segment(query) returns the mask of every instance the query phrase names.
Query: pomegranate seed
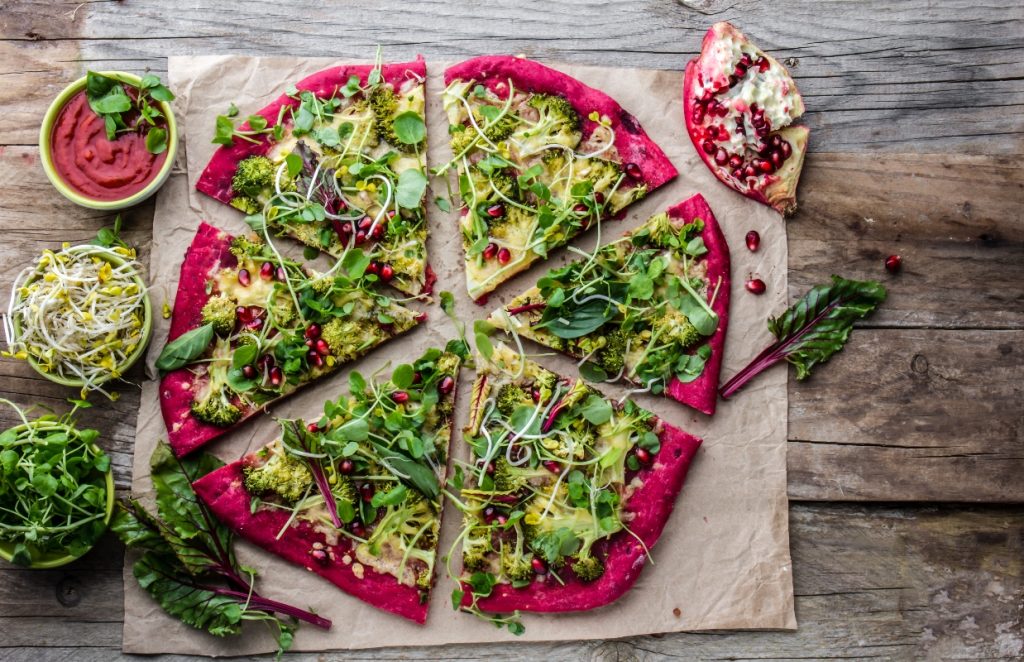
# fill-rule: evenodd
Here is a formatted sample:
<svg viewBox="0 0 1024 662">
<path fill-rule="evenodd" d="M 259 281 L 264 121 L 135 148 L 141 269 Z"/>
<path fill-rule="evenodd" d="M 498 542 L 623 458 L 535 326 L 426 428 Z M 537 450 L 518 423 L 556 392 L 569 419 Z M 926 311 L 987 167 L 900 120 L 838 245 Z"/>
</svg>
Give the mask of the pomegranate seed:
<svg viewBox="0 0 1024 662">
<path fill-rule="evenodd" d="M 358 520 L 354 520 L 349 526 L 350 532 L 354 535 L 360 538 L 365 538 L 366 533 L 364 525 Z"/>
<path fill-rule="evenodd" d="M 366 273 L 374 274 L 378 274 L 380 269 L 380 264 L 376 261 L 371 261 L 366 268 Z"/>
<path fill-rule="evenodd" d="M 761 171 L 765 173 L 770 173 L 774 171 L 774 166 L 770 160 L 766 160 L 761 162 L 759 166 Z"/>
<path fill-rule="evenodd" d="M 484 508 L 482 513 L 485 523 L 489 523 L 493 522 L 497 515 L 497 509 L 493 506 L 488 506 Z"/>
<path fill-rule="evenodd" d="M 366 239 L 366 235 L 365 231 L 361 230 L 355 234 L 355 240 L 356 244 L 360 244 L 364 243 Z"/>
<path fill-rule="evenodd" d="M 321 329 L 318 324 L 312 323 L 306 328 L 304 333 L 304 337 L 308 339 L 315 339 L 320 337 L 321 333 Z"/>
<path fill-rule="evenodd" d="M 753 63 L 752 57 L 748 53 L 743 53 L 739 61 L 739 64 L 748 69 Z"/>
<path fill-rule="evenodd" d="M 533 388 L 531 394 L 532 399 L 535 403 L 540 401 L 541 397 L 541 393 L 539 389 L 535 388 Z"/>
<path fill-rule="evenodd" d="M 385 229 L 383 223 L 381 223 L 374 227 L 370 234 L 371 238 L 376 239 L 380 239 L 383 237 Z"/>
<path fill-rule="evenodd" d="M 427 320 L 427 313 L 421 312 L 416 315 L 414 320 L 421 323 Z"/>
<path fill-rule="evenodd" d="M 504 205 L 500 204 L 496 204 L 487 208 L 486 213 L 492 218 L 497 218 L 503 216 L 505 212 Z"/>
<path fill-rule="evenodd" d="M 354 469 L 354 463 L 348 459 L 344 459 L 339 465 L 339 471 L 344 475 L 348 475 L 352 473 Z"/>
<path fill-rule="evenodd" d="M 493 475 L 495 472 L 495 464 L 492 460 L 492 462 L 488 463 L 487 468 L 486 466 L 485 473 L 488 475 Z"/>
<path fill-rule="evenodd" d="M 493 259 L 496 255 L 498 251 L 498 246 L 494 243 L 489 243 L 485 248 L 482 253 L 485 260 L 489 260 Z"/>
<path fill-rule="evenodd" d="M 652 459 L 650 453 L 646 449 L 642 448 L 637 448 L 635 452 L 635 456 L 640 463 L 645 465 L 649 463 Z"/>
<path fill-rule="evenodd" d="M 380 273 L 381 279 L 385 282 L 390 282 L 394 275 L 394 269 L 390 265 L 386 264 L 381 267 Z"/>
<path fill-rule="evenodd" d="M 587 211 L 587 207 L 586 205 L 582 203 L 579 203 L 575 205 L 574 204 L 573 211 L 577 213 L 582 213 Z"/>
<path fill-rule="evenodd" d="M 718 127 L 718 141 L 725 141 L 729 140 L 730 136 L 729 132 L 724 125 Z"/>
<path fill-rule="evenodd" d="M 735 75 L 730 75 L 728 78 L 728 87 L 731 88 L 735 86 L 738 83 L 739 79 L 737 76 L 740 75 L 738 67 Z"/>
<path fill-rule="evenodd" d="M 753 164 L 748 164 L 744 169 L 743 174 L 747 177 L 757 177 L 757 171 Z"/>
<path fill-rule="evenodd" d="M 738 135 L 745 136 L 745 127 L 741 119 L 740 121 L 737 121 L 735 130 Z"/>
<path fill-rule="evenodd" d="M 312 422 L 308 424 L 307 425 L 307 431 L 315 433 L 319 430 L 319 426 L 316 422 Z"/>
<path fill-rule="evenodd" d="M 249 308 L 244 306 L 238 306 L 235 311 L 237 320 L 241 323 L 244 324 L 251 322 L 252 318 Z"/>
<path fill-rule="evenodd" d="M 734 76 L 737 78 L 741 78 L 745 76 L 747 72 L 747 68 L 741 62 L 736 65 L 734 72 Z"/>
<path fill-rule="evenodd" d="M 330 349 L 328 343 L 324 339 L 320 338 L 321 339 L 316 340 L 315 347 L 317 353 L 324 356 L 330 354 Z"/>
<path fill-rule="evenodd" d="M 628 176 L 635 180 L 639 180 L 642 179 L 642 171 L 640 167 L 636 163 L 630 162 L 625 165 L 625 171 Z"/>
<path fill-rule="evenodd" d="M 314 350 L 310 350 L 307 354 L 307 359 L 310 364 L 314 367 L 318 368 L 323 367 L 324 363 L 323 356 Z"/>
<path fill-rule="evenodd" d="M 275 363 L 274 357 L 270 354 L 266 354 L 261 357 L 257 363 L 261 368 L 265 368 L 274 367 Z"/>
<path fill-rule="evenodd" d="M 545 469 L 557 475 L 561 473 L 562 469 L 561 465 L 554 461 L 549 460 L 542 463 Z"/>
<path fill-rule="evenodd" d="M 444 394 L 448 394 L 453 390 L 455 382 L 453 377 L 449 376 L 444 376 L 438 385 L 438 389 L 439 393 Z"/>
<path fill-rule="evenodd" d="M 370 216 L 366 216 L 359 220 L 358 227 L 361 230 L 366 230 L 370 228 L 373 224 L 373 220 Z"/>
<path fill-rule="evenodd" d="M 258 331 L 263 328 L 264 322 L 263 317 L 255 317 L 250 323 L 245 326 L 250 329 Z"/>
<path fill-rule="evenodd" d="M 756 66 L 757 65 L 760 72 L 766 72 L 770 68 L 770 64 L 765 56 L 760 56 L 756 62 Z"/>
<path fill-rule="evenodd" d="M 374 490 L 373 486 L 370 483 L 366 482 L 361 484 L 359 488 L 359 492 L 361 497 L 364 502 L 368 502 L 372 501 Z"/>
<path fill-rule="evenodd" d="M 758 232 L 754 230 L 750 230 L 746 235 L 745 239 L 747 248 L 752 252 L 756 252 L 758 250 L 760 243 L 760 236 Z"/>
<path fill-rule="evenodd" d="M 784 159 L 780 151 L 775 151 L 770 154 L 770 158 L 772 166 L 776 169 L 780 168 L 784 160 Z"/>
<path fill-rule="evenodd" d="M 341 227 L 342 233 L 345 235 L 351 235 L 354 229 L 352 222 L 345 222 Z"/>
<path fill-rule="evenodd" d="M 413 376 L 413 380 L 412 383 L 414 384 L 418 384 L 422 382 L 422 375 L 419 371 L 415 371 Z"/>
<path fill-rule="evenodd" d="M 700 105 L 695 105 L 692 110 L 691 115 L 694 123 L 702 123 L 704 119 L 706 112 L 704 106 Z"/>
<path fill-rule="evenodd" d="M 310 348 L 313 348 L 315 344 L 315 340 L 307 338 L 304 342 L 305 345 Z"/>
<path fill-rule="evenodd" d="M 273 386 L 280 386 L 283 381 L 283 373 L 280 367 L 275 366 L 270 369 L 269 375 L 270 381 Z"/>
<path fill-rule="evenodd" d="M 254 366 L 250 365 L 244 365 L 241 370 L 243 375 L 246 379 L 251 379 L 255 378 L 256 374 L 256 370 Z"/>
<path fill-rule="evenodd" d="M 503 526 L 507 523 L 508 519 L 505 515 L 500 515 L 495 519 L 498 523 L 498 524 Z"/>
<path fill-rule="evenodd" d="M 400 404 L 409 401 L 409 394 L 404 391 L 395 391 L 391 396 L 393 401 Z"/>
<path fill-rule="evenodd" d="M 739 168 L 742 164 L 742 158 L 738 155 L 733 155 L 728 162 L 729 167 L 734 169 Z"/>
<path fill-rule="evenodd" d="M 781 146 L 782 140 L 780 135 L 776 134 L 771 137 L 770 142 L 771 146 L 777 148 Z"/>
<path fill-rule="evenodd" d="M 766 286 L 763 280 L 757 278 L 748 280 L 745 284 L 746 289 L 750 292 L 756 295 L 762 295 L 766 290 Z"/>
<path fill-rule="evenodd" d="M 786 159 L 791 155 L 792 149 L 790 144 L 786 141 L 782 141 L 780 147 L 783 160 Z"/>
<path fill-rule="evenodd" d="M 603 193 L 599 192 L 595 192 L 594 194 L 595 202 L 598 204 L 603 204 L 605 200 L 605 197 Z"/>
<path fill-rule="evenodd" d="M 508 248 L 501 248 L 498 252 L 497 256 L 498 260 L 501 264 L 505 264 L 509 262 L 511 258 L 511 254 Z"/>
<path fill-rule="evenodd" d="M 538 557 L 534 557 L 531 561 L 531 566 L 533 570 L 536 574 L 545 574 L 547 571 L 547 565 L 544 560 Z"/>
<path fill-rule="evenodd" d="M 741 168 L 737 168 L 732 171 L 732 175 L 736 178 L 739 179 L 743 177 L 743 169 Z"/>
<path fill-rule="evenodd" d="M 274 273 L 274 265 L 270 262 L 265 262 L 261 265 L 260 272 L 260 277 L 264 280 L 272 280 Z"/>
<path fill-rule="evenodd" d="M 766 123 L 761 126 L 756 128 L 755 132 L 758 137 L 764 137 L 768 134 L 770 130 L 770 126 Z"/>
<path fill-rule="evenodd" d="M 276 270 L 275 274 L 278 281 L 283 282 L 287 281 L 287 274 L 286 270 L 283 266 L 279 266 Z"/>
<path fill-rule="evenodd" d="M 886 270 L 893 274 L 898 273 L 901 269 L 902 263 L 902 259 L 900 255 L 891 255 L 885 259 L 885 266 Z"/>
<path fill-rule="evenodd" d="M 712 155 L 716 151 L 716 147 L 712 139 L 709 138 L 703 141 L 702 148 L 706 154 Z M 709 134 L 713 128 L 709 129 L 709 130 Z"/>
<path fill-rule="evenodd" d="M 715 160 L 716 164 L 721 165 L 725 165 L 728 160 L 728 155 L 724 148 L 719 148 L 715 155 Z"/>
<path fill-rule="evenodd" d="M 251 284 L 251 279 L 250 274 L 248 270 L 243 268 L 238 273 L 238 281 L 243 287 L 247 287 Z"/>
</svg>

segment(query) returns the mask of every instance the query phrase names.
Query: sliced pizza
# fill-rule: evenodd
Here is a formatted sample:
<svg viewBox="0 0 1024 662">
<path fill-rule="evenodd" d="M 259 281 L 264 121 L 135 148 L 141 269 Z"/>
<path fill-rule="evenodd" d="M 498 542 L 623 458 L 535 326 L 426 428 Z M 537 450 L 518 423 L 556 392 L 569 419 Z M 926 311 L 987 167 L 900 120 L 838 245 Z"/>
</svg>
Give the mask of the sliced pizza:
<svg viewBox="0 0 1024 662">
<path fill-rule="evenodd" d="M 580 359 L 581 375 L 593 382 L 625 380 L 651 392 L 664 394 L 709 415 L 714 414 L 728 318 L 730 287 L 730 257 L 725 237 L 704 198 L 698 194 L 656 215 L 618 240 L 600 247 L 592 256 L 550 271 L 533 287 L 490 316 L 490 323 Z"/>
<path fill-rule="evenodd" d="M 614 215 L 678 175 L 676 169 L 635 119 L 610 97 L 565 74 L 535 62 L 517 57 L 485 56 L 463 62 L 446 70 L 443 103 L 448 117 L 453 159 L 439 170 L 457 169 L 462 206 L 460 223 L 466 262 L 467 287 L 472 298 L 479 299 L 553 249 L 566 243 L 582 231 Z"/>
<path fill-rule="evenodd" d="M 701 440 L 664 423 L 630 401 L 615 405 L 582 381 L 560 377 L 498 343 L 487 360 L 477 360 L 481 368 L 473 388 L 472 412 L 464 436 L 471 449 L 470 461 L 458 464 L 463 473 L 464 522 L 461 534 L 463 563 L 461 608 L 475 612 L 558 612 L 587 610 L 610 604 L 634 584 L 668 519 Z"/>
<path fill-rule="evenodd" d="M 425 62 L 421 59 L 414 62 L 386 65 L 341 66 L 327 69 L 306 78 L 254 115 L 230 138 L 231 143 L 218 148 L 196 184 L 197 189 L 252 216 L 250 222 L 295 239 L 338 258 L 355 246 L 372 253 L 371 269 L 384 281 L 409 294 L 429 293 L 434 279 L 426 258 L 427 227 L 423 203 L 426 186 L 426 134 L 424 116 Z"/>
<path fill-rule="evenodd" d="M 242 537 L 327 579 L 348 593 L 376 607 L 424 624 L 433 580 L 442 508 L 441 497 L 451 432 L 451 418 L 460 361 L 457 355 L 431 348 L 415 362 L 397 367 L 388 382 L 368 383 L 356 373 L 350 381 L 352 394 L 327 403 L 322 418 L 308 424 L 298 420 L 281 421 L 282 436 L 267 446 L 194 482 L 194 490 L 220 520 Z"/>
<path fill-rule="evenodd" d="M 204 222 L 199 228 L 181 266 L 179 284 L 170 324 L 169 339 L 155 365 L 165 373 L 160 384 L 160 402 L 170 444 L 177 456 L 183 456 L 258 413 L 266 405 L 331 372 L 418 324 L 424 318 L 371 290 L 367 270 L 371 258 L 357 249 L 324 274 L 309 273 L 296 263 L 282 259 L 256 235 L 233 237 Z"/>
</svg>

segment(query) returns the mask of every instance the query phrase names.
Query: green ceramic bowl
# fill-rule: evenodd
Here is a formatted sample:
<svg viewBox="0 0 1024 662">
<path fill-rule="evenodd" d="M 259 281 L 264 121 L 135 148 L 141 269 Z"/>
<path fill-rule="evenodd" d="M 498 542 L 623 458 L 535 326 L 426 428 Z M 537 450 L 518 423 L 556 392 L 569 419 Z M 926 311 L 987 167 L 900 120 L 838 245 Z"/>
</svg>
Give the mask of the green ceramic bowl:
<svg viewBox="0 0 1024 662">
<path fill-rule="evenodd" d="M 178 145 L 178 134 L 176 121 L 170 103 L 156 101 L 167 122 L 168 138 L 167 157 L 158 173 L 142 190 L 128 197 L 118 200 L 102 201 L 91 198 L 78 191 L 65 182 L 54 166 L 51 150 L 51 135 L 58 116 L 65 105 L 71 98 L 85 88 L 87 78 L 83 77 L 68 85 L 50 105 L 45 115 L 40 129 L 39 144 L 42 165 L 47 176 L 56 189 L 65 197 L 75 203 L 88 208 L 108 211 L 121 210 L 138 204 L 150 197 L 165 183 L 172 169 Z M 129 73 L 113 71 L 97 72 L 128 84 L 137 87 L 141 84 L 141 77 Z"/>
<path fill-rule="evenodd" d="M 122 365 L 118 366 L 117 371 L 123 375 L 144 355 L 152 335 L 153 317 L 151 302 L 146 284 L 140 274 L 136 273 L 133 280 L 146 293 L 143 298 L 143 317 L 142 336 L 139 344 Z M 27 361 L 43 377 L 58 384 L 80 388 L 84 387 L 84 381 L 79 378 L 66 377 L 46 371 L 30 353 Z M 116 254 L 110 253 L 104 253 L 98 256 L 109 262 L 116 267 L 126 263 L 126 259 Z M 20 337 L 21 331 L 20 319 L 16 316 L 11 319 L 14 331 L 15 337 Z M 102 384 L 113 379 L 113 372 L 94 381 L 93 384 Z M 37 272 L 24 282 L 22 286 L 28 285 L 42 276 Z M 70 251 L 83 248 L 96 248 L 86 245 L 72 247 L 64 250 Z"/>
<path fill-rule="evenodd" d="M 75 555 L 67 553 L 51 552 L 43 554 L 28 567 L 35 569 L 52 569 L 68 564 L 84 555 L 90 550 L 88 548 L 79 554 Z M 115 491 L 113 475 L 113 470 L 109 469 L 105 475 L 105 483 L 106 493 L 104 525 L 108 526 L 112 517 L 115 505 Z M 27 426 L 23 424 L 11 429 L 16 432 L 20 432 L 30 426 L 35 427 L 45 423 L 51 430 L 62 429 L 69 431 L 69 427 L 55 421 L 33 421 Z M 12 560 L 16 542 L 0 542 L 0 557 L 9 562 Z M 92 444 L 93 451 L 101 451 L 96 445 Z"/>
</svg>

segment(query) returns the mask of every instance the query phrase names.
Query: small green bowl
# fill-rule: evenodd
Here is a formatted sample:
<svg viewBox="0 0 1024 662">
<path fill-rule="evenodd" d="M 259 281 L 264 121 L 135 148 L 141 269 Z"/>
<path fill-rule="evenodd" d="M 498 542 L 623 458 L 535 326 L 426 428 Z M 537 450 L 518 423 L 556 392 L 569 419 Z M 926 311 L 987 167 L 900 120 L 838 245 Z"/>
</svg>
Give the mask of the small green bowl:
<svg viewBox="0 0 1024 662">
<path fill-rule="evenodd" d="M 33 569 L 51 569 L 63 566 L 76 560 L 88 552 L 92 547 L 77 555 L 51 552 L 42 555 L 39 559 L 32 562 L 29 567 Z M 108 527 L 112 517 L 115 505 L 115 490 L 112 467 L 106 472 L 105 479 L 106 495 L 104 525 Z M 16 542 L 0 542 L 0 557 L 9 562 L 12 561 Z M 59 428 L 69 429 L 67 425 L 55 424 L 51 421 L 47 421 L 50 425 Z M 16 432 L 26 429 L 28 426 L 23 424 L 11 429 Z M 96 444 L 92 444 L 93 451 L 102 451 Z M 29 426 L 33 426 L 40 421 L 33 421 Z"/>
<path fill-rule="evenodd" d="M 117 372 L 122 375 L 130 369 L 144 355 L 150 341 L 152 333 L 153 319 L 152 307 L 147 286 L 140 274 L 136 273 L 133 279 L 145 293 L 143 300 L 143 323 L 141 340 L 136 348 L 122 365 L 117 367 Z M 85 386 L 84 381 L 78 378 L 65 377 L 60 375 L 48 372 L 40 365 L 35 357 L 29 354 L 27 361 L 40 375 L 53 382 L 61 385 L 81 388 Z M 98 256 L 107 261 L 116 267 L 126 264 L 125 258 L 113 253 L 105 253 Z M 18 317 L 12 317 L 12 322 L 16 339 L 22 333 Z M 103 384 L 113 379 L 113 373 L 93 381 L 94 385 Z M 35 281 L 38 275 L 25 281 L 21 286 L 25 286 Z M 73 250 L 82 246 L 75 246 L 64 250 Z"/>
<path fill-rule="evenodd" d="M 86 87 L 86 76 L 68 85 L 50 105 L 44 116 L 39 135 L 39 145 L 42 165 L 49 180 L 62 195 L 76 204 L 93 209 L 108 211 L 121 210 L 138 204 L 150 197 L 166 182 L 172 169 L 178 145 L 177 123 L 169 102 L 156 101 L 167 120 L 168 139 L 167 157 L 157 175 L 140 191 L 128 197 L 118 200 L 102 201 L 91 198 L 78 191 L 65 182 L 54 166 L 51 150 L 51 137 L 55 123 L 62 109 L 71 98 Z M 105 71 L 98 73 L 121 81 L 137 88 L 141 83 L 141 77 L 125 72 Z"/>
</svg>

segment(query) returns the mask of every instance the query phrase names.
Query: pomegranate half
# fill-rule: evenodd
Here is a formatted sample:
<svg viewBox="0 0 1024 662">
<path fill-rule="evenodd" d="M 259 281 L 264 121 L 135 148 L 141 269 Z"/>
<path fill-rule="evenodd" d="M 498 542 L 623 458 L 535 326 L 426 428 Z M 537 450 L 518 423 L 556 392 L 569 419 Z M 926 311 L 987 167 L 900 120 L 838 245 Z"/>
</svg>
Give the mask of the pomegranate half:
<svg viewBox="0 0 1024 662">
<path fill-rule="evenodd" d="M 796 189 L 805 153 L 809 132 L 808 127 L 791 125 L 804 111 L 804 105 L 795 83 L 784 66 L 751 43 L 743 34 L 728 22 L 720 22 L 713 25 L 705 35 L 700 56 L 687 64 L 684 81 L 684 111 L 687 130 L 699 155 L 719 180 L 744 195 L 772 207 L 786 216 L 796 210 Z"/>
</svg>

